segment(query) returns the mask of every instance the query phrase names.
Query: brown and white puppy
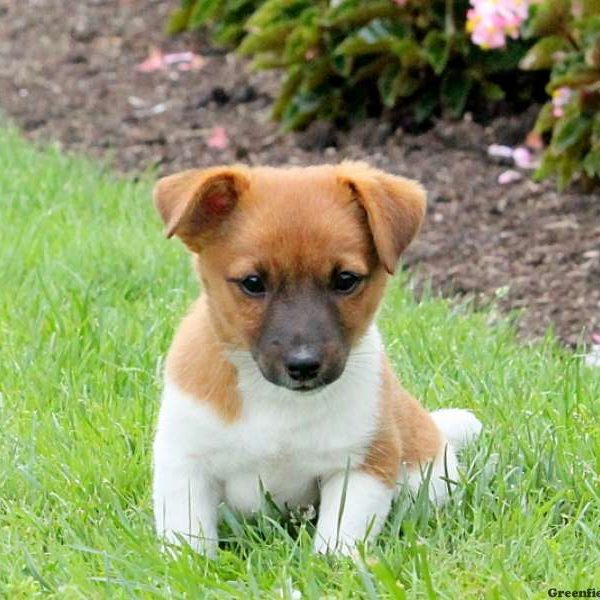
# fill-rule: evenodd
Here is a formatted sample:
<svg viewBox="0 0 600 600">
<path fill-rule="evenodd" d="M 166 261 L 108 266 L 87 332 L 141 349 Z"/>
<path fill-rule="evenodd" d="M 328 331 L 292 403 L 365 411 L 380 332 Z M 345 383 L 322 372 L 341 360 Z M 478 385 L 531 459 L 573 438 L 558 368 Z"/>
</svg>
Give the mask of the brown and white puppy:
<svg viewBox="0 0 600 600">
<path fill-rule="evenodd" d="M 217 547 L 217 507 L 221 501 L 244 513 L 259 511 L 265 489 L 283 510 L 307 503 L 320 504 L 314 550 L 352 552 L 356 543 L 379 533 L 400 484 L 417 491 L 424 471 L 430 463 L 429 496 L 439 504 L 447 498 L 449 482 L 458 480 L 455 451 L 480 432 L 481 424 L 469 411 L 447 409 L 430 414 L 400 386 L 388 362 L 374 319 L 388 277 L 419 228 L 425 212 L 425 192 L 417 182 L 376 170 L 363 163 L 347 163 L 301 168 L 252 168 L 237 166 L 188 171 L 160 179 L 155 190 L 155 202 L 169 236 L 177 235 L 192 252 L 204 291 L 180 326 L 168 355 L 163 397 L 154 447 L 154 506 L 157 531 L 169 541 L 187 540 L 195 548 L 213 555 Z"/>
</svg>

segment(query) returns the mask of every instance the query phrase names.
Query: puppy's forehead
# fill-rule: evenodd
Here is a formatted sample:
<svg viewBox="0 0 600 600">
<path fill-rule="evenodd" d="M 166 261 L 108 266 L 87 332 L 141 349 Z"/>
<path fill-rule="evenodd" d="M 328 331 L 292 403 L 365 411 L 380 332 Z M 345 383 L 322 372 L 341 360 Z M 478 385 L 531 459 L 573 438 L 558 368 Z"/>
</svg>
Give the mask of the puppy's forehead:
<svg viewBox="0 0 600 600">
<path fill-rule="evenodd" d="M 321 166 L 280 168 L 272 167 L 258 167 L 250 170 L 250 180 L 254 197 L 264 202 L 274 195 L 281 194 L 291 199 L 302 197 L 305 193 L 314 196 L 340 191 L 335 169 L 330 164 Z"/>
<path fill-rule="evenodd" d="M 333 168 L 324 166 L 299 169 L 257 169 L 253 171 L 248 192 L 242 202 L 234 242 L 239 253 L 256 260 L 267 261 L 276 268 L 301 270 L 310 272 L 329 271 L 333 263 L 344 262 L 343 268 L 366 268 L 372 249 L 372 245 L 364 211 L 352 197 L 351 191 L 340 183 Z M 347 265 L 351 262 L 363 264 Z"/>
</svg>

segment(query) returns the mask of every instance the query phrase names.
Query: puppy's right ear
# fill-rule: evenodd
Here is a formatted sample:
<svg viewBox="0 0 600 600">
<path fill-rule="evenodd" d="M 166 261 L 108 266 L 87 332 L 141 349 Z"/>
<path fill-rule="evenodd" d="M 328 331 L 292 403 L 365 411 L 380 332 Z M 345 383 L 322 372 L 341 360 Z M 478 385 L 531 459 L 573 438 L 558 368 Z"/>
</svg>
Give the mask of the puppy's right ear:
<svg viewBox="0 0 600 600">
<path fill-rule="evenodd" d="M 162 178 L 156 183 L 153 196 L 155 205 L 165 225 L 165 235 L 169 238 L 176 234 L 193 252 L 199 252 L 205 239 L 210 233 L 219 228 L 236 206 L 242 193 L 250 186 L 245 167 L 217 167 L 201 170 L 189 170 Z"/>
</svg>

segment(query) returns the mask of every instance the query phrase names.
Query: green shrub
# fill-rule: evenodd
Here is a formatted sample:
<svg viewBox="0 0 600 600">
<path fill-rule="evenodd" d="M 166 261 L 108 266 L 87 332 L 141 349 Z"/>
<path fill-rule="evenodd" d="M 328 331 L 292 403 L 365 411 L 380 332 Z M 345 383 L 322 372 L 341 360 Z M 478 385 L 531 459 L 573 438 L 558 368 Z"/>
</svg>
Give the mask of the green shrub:
<svg viewBox="0 0 600 600">
<path fill-rule="evenodd" d="M 172 12 L 167 23 L 166 30 L 168 34 L 175 34 L 187 30 L 194 31 L 210 24 L 213 41 L 219 45 L 236 45 L 246 33 L 244 28 L 247 20 L 264 2 L 264 0 L 182 0 L 180 7 Z"/>
<path fill-rule="evenodd" d="M 532 7 L 532 13 L 525 34 L 539 39 L 520 63 L 523 69 L 551 68 L 550 81 L 545 88 L 552 99 L 541 108 L 535 127 L 536 132 L 551 135 L 548 147 L 545 151 L 537 176 L 543 178 L 556 174 L 560 189 L 567 185 L 577 173 L 581 174 L 588 184 L 597 184 L 600 180 L 600 0 L 573 2 L 563 0 L 547 0 Z"/>
<path fill-rule="evenodd" d="M 515 71 L 528 45 L 513 41 L 501 56 L 494 56 L 470 43 L 464 27 L 468 1 L 431 0 L 411 3 L 402 8 L 390 0 L 343 0 L 338 4 L 320 0 L 198 0 L 185 2 L 171 18 L 170 30 L 193 29 L 212 21 L 215 40 L 220 43 L 241 41 L 238 52 L 253 58 L 253 67 L 284 69 L 286 75 L 273 111 L 286 130 L 299 128 L 316 118 L 344 120 L 348 118 L 358 119 L 385 107 L 392 107 L 401 103 L 412 108 L 417 122 L 423 122 L 440 109 L 458 118 L 470 104 L 482 106 L 505 97 L 507 84 L 515 84 L 505 76 Z"/>
<path fill-rule="evenodd" d="M 247 22 L 247 34 L 238 51 L 253 58 L 256 68 L 280 68 L 286 70 L 286 77 L 274 108 L 274 114 L 287 130 L 301 127 L 314 118 L 336 119 L 361 118 L 384 107 L 412 107 L 416 121 L 423 122 L 440 109 L 457 118 L 470 105 L 504 98 L 503 74 L 515 70 L 527 46 L 521 42 L 513 42 L 499 60 L 470 43 L 465 32 L 466 1 L 453 2 L 434 0 L 410 3 L 402 7 L 389 0 L 344 0 L 336 5 L 325 1 L 297 0 L 267 0 Z"/>
<path fill-rule="evenodd" d="M 565 187 L 578 174 L 589 184 L 600 182 L 600 0 L 530 0 L 530 14 L 519 39 L 509 39 L 504 48 L 491 50 L 478 47 L 469 38 L 466 26 L 468 0 L 243 0 L 182 0 L 181 8 L 172 14 L 168 28 L 171 32 L 209 25 L 216 43 L 236 46 L 240 53 L 252 58 L 255 69 L 281 69 L 286 73 L 272 112 L 286 130 L 301 128 L 314 119 L 329 119 L 341 123 L 378 113 L 384 107 L 411 110 L 417 123 L 425 122 L 436 113 L 458 118 L 468 109 L 484 113 L 501 99 L 516 105 L 541 100 L 544 86 L 551 99 L 542 107 L 534 129 L 549 140 L 536 177 L 557 176 L 559 188 Z M 524 78 L 524 71 L 541 71 L 536 78 Z"/>
</svg>

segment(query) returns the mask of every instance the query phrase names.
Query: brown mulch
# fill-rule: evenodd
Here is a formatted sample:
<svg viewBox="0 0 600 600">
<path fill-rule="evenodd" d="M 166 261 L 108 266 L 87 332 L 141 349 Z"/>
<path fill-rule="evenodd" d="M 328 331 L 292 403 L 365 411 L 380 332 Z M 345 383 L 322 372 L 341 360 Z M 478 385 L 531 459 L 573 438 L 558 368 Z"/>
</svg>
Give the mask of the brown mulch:
<svg viewBox="0 0 600 600">
<path fill-rule="evenodd" d="M 269 118 L 269 110 L 278 85 L 276 74 L 247 74 L 243 60 L 217 52 L 187 36 L 168 41 L 161 33 L 167 13 L 178 1 L 151 0 L 38 0 L 27 2 L 0 0 L 0 110 L 33 140 L 57 140 L 66 149 L 106 158 L 120 171 L 133 172 L 156 166 L 161 174 L 188 167 L 240 161 L 252 164 L 302 164 L 339 161 L 344 158 L 364 159 L 383 168 L 422 180 L 429 192 L 429 216 L 420 237 L 406 256 L 409 264 L 419 266 L 420 273 L 431 278 L 434 288 L 448 294 L 472 295 L 480 300 L 496 299 L 504 309 L 525 309 L 518 323 L 524 337 L 539 337 L 550 324 L 566 344 L 588 339 L 590 331 L 600 329 L 600 194 L 556 193 L 552 183 L 535 184 L 527 179 L 505 187 L 495 182 L 505 166 L 493 163 L 486 153 L 488 143 L 519 143 L 528 129 L 533 114 L 499 118 L 486 128 L 466 120 L 458 123 L 441 122 L 422 136 L 408 135 L 385 120 L 370 120 L 345 133 L 319 123 L 304 133 L 282 136 Z M 206 65 L 200 71 L 140 73 L 134 70 L 153 44 L 173 51 L 194 48 L 206 57 Z M 224 126 L 230 138 L 229 147 L 221 151 L 210 148 L 206 142 L 213 127 Z"/>
</svg>

